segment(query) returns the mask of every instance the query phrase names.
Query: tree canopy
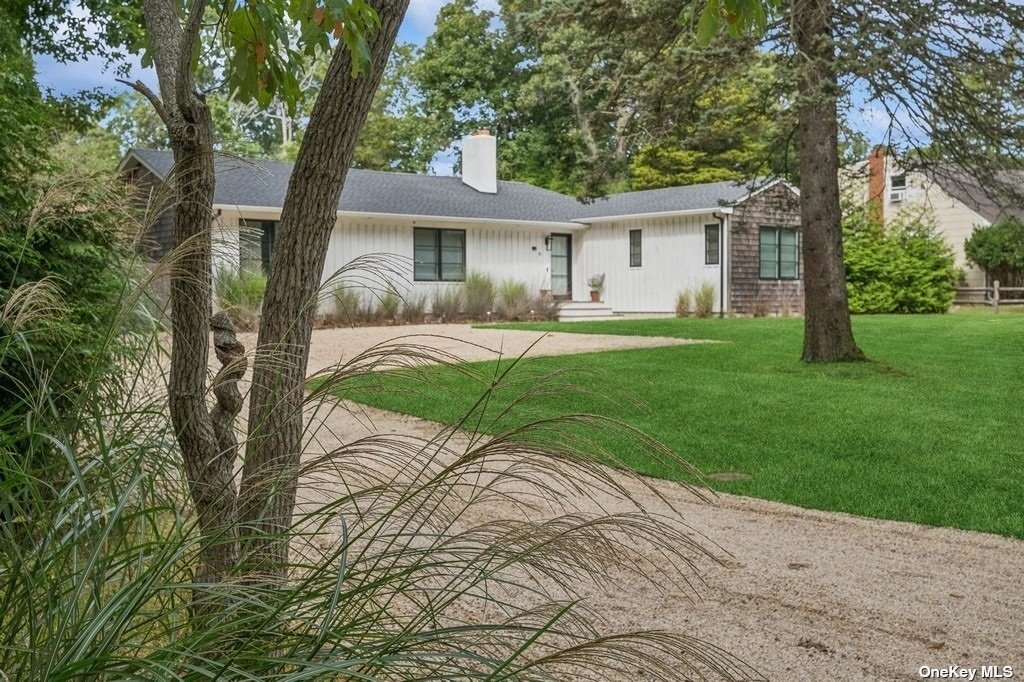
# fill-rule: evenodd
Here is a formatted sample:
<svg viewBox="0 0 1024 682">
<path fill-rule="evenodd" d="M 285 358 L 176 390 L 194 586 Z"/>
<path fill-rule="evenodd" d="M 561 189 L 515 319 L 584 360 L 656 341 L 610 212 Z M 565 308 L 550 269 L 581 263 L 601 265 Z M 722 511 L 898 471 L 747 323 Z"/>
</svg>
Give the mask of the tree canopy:
<svg viewBox="0 0 1024 682">
<path fill-rule="evenodd" d="M 975 228 L 971 236 L 965 243 L 965 254 L 970 262 L 984 269 L 990 278 L 1006 286 L 1024 286 L 1024 224 L 1016 218 L 1010 217 L 989 226 Z"/>
</svg>

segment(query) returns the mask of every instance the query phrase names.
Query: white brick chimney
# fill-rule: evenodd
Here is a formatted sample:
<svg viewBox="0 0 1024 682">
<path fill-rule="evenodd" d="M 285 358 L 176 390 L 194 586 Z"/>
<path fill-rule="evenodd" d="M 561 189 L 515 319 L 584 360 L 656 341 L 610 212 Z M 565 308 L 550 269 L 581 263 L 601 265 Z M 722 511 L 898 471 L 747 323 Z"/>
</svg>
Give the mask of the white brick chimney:
<svg viewBox="0 0 1024 682">
<path fill-rule="evenodd" d="M 482 129 L 463 138 L 462 159 L 462 182 L 479 192 L 497 194 L 496 139 L 488 129 Z"/>
</svg>

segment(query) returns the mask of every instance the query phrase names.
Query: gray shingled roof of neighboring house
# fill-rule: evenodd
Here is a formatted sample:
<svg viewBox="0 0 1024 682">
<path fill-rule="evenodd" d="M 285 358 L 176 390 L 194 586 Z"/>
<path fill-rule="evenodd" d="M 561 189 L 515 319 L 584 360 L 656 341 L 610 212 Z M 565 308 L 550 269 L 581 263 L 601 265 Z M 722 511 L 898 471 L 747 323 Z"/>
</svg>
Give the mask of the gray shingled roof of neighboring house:
<svg viewBox="0 0 1024 682">
<path fill-rule="evenodd" d="M 1024 199 L 1024 173 L 1017 171 L 999 171 L 984 181 L 976 174 L 954 164 L 943 164 L 921 169 L 924 174 L 939 185 L 948 194 L 959 201 L 991 223 L 997 222 L 1001 219 L 1011 217 L 1024 221 L 1024 209 L 1021 204 Z"/>
<path fill-rule="evenodd" d="M 348 174 L 339 205 L 339 210 L 355 212 L 522 221 L 557 222 L 585 221 L 590 218 L 683 211 L 714 210 L 739 200 L 751 192 L 751 184 L 724 182 L 615 194 L 586 203 L 556 192 L 519 182 L 499 181 L 497 194 L 481 193 L 467 186 L 459 178 L 353 169 Z M 292 163 L 266 160 L 248 160 L 219 156 L 215 162 L 217 177 L 215 203 L 230 206 L 279 207 L 283 205 Z M 169 151 L 134 149 L 127 152 L 162 179 L 171 171 L 173 160 Z"/>
</svg>

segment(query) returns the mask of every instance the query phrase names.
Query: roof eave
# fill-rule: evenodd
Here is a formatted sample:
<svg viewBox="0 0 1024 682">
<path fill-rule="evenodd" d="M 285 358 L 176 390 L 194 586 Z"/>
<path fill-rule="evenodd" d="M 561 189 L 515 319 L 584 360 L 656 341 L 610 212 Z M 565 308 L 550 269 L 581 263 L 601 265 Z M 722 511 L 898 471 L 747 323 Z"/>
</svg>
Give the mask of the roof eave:
<svg viewBox="0 0 1024 682">
<path fill-rule="evenodd" d="M 574 219 L 574 223 L 587 224 L 613 222 L 644 218 L 657 218 L 672 217 L 694 215 L 708 215 L 716 213 L 730 214 L 734 212 L 732 206 L 717 206 L 695 209 L 629 214 L 601 216 L 597 217 Z"/>
<path fill-rule="evenodd" d="M 541 221 L 511 218 L 481 218 L 461 216 L 355 211 L 337 210 L 336 215 L 340 218 L 364 218 L 377 219 L 434 222 L 439 221 L 462 224 L 490 224 L 513 225 L 532 227 L 539 229 L 581 229 L 581 225 L 574 222 L 548 221 Z M 213 208 L 241 213 L 280 213 L 282 207 L 225 204 L 215 203 Z"/>
<path fill-rule="evenodd" d="M 144 160 L 141 156 L 137 154 L 135 149 L 133 148 L 128 150 L 118 165 L 117 172 L 120 173 L 126 169 L 130 160 L 134 160 L 163 181 L 164 178 L 163 174 Z"/>
</svg>

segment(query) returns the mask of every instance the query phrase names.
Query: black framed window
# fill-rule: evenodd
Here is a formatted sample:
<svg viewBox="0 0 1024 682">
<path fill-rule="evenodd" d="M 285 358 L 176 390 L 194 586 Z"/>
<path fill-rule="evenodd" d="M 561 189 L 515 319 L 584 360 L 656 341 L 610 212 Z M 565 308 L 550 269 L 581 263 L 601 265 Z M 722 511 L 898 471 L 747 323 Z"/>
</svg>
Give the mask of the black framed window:
<svg viewBox="0 0 1024 682">
<path fill-rule="evenodd" d="M 760 279 L 794 280 L 799 278 L 799 230 L 789 228 L 761 227 L 760 232 Z"/>
<path fill-rule="evenodd" d="M 720 249 L 721 245 L 720 238 L 720 224 L 710 224 L 705 226 L 705 265 L 720 265 Z"/>
<path fill-rule="evenodd" d="M 270 220 L 243 220 L 240 229 L 240 241 L 239 245 L 241 270 L 252 272 L 268 272 L 273 252 L 277 229 L 278 221 Z"/>
<path fill-rule="evenodd" d="M 630 267 L 641 267 L 642 263 L 642 230 L 639 229 L 629 230 L 629 263 Z"/>
<path fill-rule="evenodd" d="M 414 228 L 414 281 L 464 281 L 466 269 L 466 230 L 459 230 L 428 228 Z"/>
</svg>

